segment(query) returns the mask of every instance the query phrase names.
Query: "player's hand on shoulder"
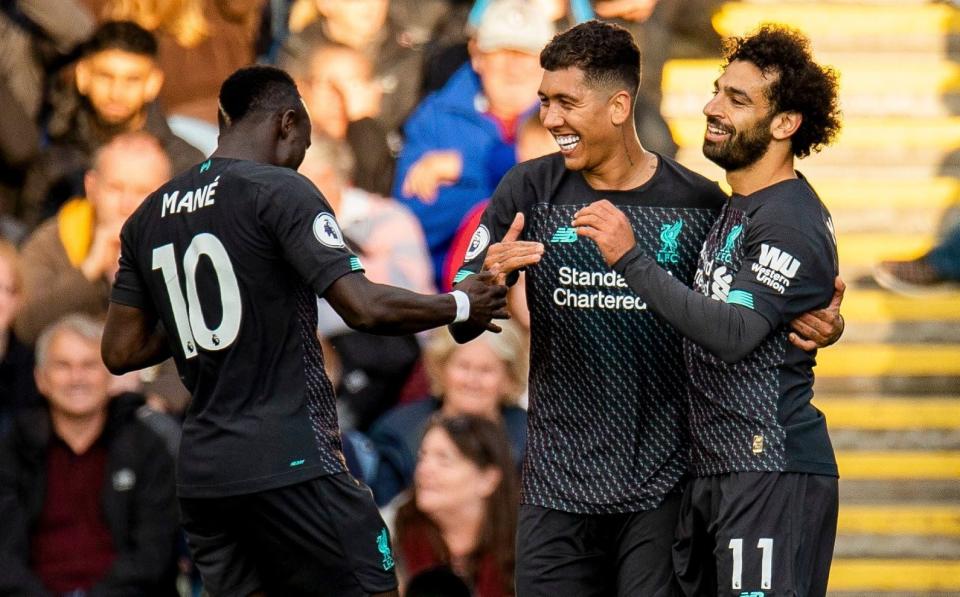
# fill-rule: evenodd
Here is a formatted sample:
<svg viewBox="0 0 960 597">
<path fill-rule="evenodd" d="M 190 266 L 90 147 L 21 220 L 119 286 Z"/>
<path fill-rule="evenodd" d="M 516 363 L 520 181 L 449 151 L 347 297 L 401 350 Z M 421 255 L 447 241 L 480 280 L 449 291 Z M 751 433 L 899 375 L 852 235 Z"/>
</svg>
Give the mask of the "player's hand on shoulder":
<svg viewBox="0 0 960 597">
<path fill-rule="evenodd" d="M 611 266 L 619 260 L 636 245 L 632 225 L 624 212 L 605 199 L 593 203 L 577 212 L 572 223 L 578 235 L 588 237 L 596 243 L 606 263 Z"/>
<path fill-rule="evenodd" d="M 483 271 L 468 277 L 457 285 L 456 289 L 466 293 L 470 301 L 469 327 L 475 327 L 484 328 L 498 333 L 501 329 L 491 321 L 495 319 L 509 319 L 509 314 L 507 310 L 507 287 L 496 282 L 496 277 L 490 272 Z"/>
<path fill-rule="evenodd" d="M 483 267 L 494 275 L 497 284 L 504 284 L 508 275 L 514 271 L 521 269 L 539 262 L 544 252 L 544 245 L 539 242 L 518 240 L 524 226 L 524 213 L 517 213 L 508 231 L 501 241 L 493 244 L 487 250 Z"/>
<path fill-rule="evenodd" d="M 825 308 L 805 313 L 791 322 L 790 326 L 794 331 L 789 334 L 789 340 L 796 346 L 806 351 L 810 351 L 832 345 L 839 340 L 844 330 L 844 323 L 840 310 L 846 286 L 842 279 L 838 275 L 835 279 L 834 292 L 830 304 Z"/>
</svg>

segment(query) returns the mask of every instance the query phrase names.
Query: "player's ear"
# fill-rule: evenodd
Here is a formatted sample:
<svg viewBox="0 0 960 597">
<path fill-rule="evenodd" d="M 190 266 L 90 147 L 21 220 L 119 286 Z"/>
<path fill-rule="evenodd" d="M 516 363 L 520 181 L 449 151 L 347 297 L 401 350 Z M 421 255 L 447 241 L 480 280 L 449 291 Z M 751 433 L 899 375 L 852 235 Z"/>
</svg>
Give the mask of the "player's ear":
<svg viewBox="0 0 960 597">
<path fill-rule="evenodd" d="M 784 140 L 796 133 L 802 123 L 802 114 L 793 110 L 788 112 L 782 112 L 776 115 L 771 122 L 771 133 L 774 138 L 778 140 Z"/>
<path fill-rule="evenodd" d="M 287 109 L 280 114 L 280 138 L 285 139 L 289 137 L 293 132 L 297 123 L 297 114 L 295 110 L 291 109 Z"/>
<path fill-rule="evenodd" d="M 616 126 L 621 126 L 627 119 L 631 117 L 631 107 L 633 103 L 631 95 L 624 90 L 620 90 L 611 97 L 609 104 L 611 121 Z"/>
</svg>

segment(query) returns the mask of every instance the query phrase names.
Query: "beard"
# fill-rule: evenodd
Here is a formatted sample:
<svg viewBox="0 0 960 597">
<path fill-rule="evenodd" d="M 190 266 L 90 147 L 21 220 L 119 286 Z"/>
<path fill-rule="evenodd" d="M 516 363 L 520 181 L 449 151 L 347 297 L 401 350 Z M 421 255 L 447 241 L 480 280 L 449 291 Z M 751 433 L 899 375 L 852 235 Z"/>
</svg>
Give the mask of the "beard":
<svg viewBox="0 0 960 597">
<path fill-rule="evenodd" d="M 734 131 L 726 141 L 717 143 L 705 139 L 702 148 L 704 156 L 727 171 L 736 171 L 747 167 L 758 161 L 766 152 L 772 139 L 770 127 L 773 117 L 772 113 L 749 128 L 742 131 Z M 715 126 L 722 126 L 718 122 L 710 121 Z"/>
</svg>

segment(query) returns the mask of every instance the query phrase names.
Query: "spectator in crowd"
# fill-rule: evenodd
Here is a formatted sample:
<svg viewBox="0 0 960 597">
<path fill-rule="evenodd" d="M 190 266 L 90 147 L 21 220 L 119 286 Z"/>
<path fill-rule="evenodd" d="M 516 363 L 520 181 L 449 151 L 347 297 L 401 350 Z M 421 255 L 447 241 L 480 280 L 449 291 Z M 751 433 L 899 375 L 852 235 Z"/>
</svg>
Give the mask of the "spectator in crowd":
<svg viewBox="0 0 960 597">
<path fill-rule="evenodd" d="M 442 286 L 443 263 L 453 237 L 465 215 L 476 205 L 490 196 L 502 176 L 516 162 L 515 149 L 516 132 L 524 114 L 535 107 L 537 87 L 542 73 L 537 56 L 553 34 L 553 26 L 535 6 L 514 0 L 497 0 L 485 13 L 476 37 L 475 51 L 470 64 L 463 65 L 440 91 L 430 95 L 421 103 L 404 128 L 406 140 L 399 159 L 393 194 L 411 208 L 420 221 L 427 238 L 438 286 Z"/>
<path fill-rule="evenodd" d="M 24 305 L 15 323 L 15 330 L 22 341 L 33 344 L 42 329 L 65 314 L 78 311 L 101 317 L 106 313 L 111 282 L 118 268 L 120 227 L 146 197 L 172 175 L 171 163 L 159 141 L 145 132 L 120 134 L 96 151 L 92 167 L 84 177 L 85 197 L 70 201 L 31 235 L 22 248 L 24 284 Z"/>
<path fill-rule="evenodd" d="M 922 256 L 911 260 L 890 260 L 882 261 L 874 267 L 874 279 L 884 288 L 904 295 L 921 296 L 939 291 L 960 289 L 960 224 L 951 229 L 940 243 Z"/>
<path fill-rule="evenodd" d="M 509 439 L 515 469 L 519 470 L 526 447 L 526 412 L 516 404 L 526 387 L 527 345 L 523 331 L 510 322 L 502 322 L 500 334 L 485 333 L 469 343 L 458 345 L 446 330 L 437 331 L 427 346 L 425 358 L 434 396 L 399 407 L 387 413 L 371 429 L 370 436 L 380 456 L 372 486 L 378 503 L 384 504 L 410 485 L 413 478 L 417 452 L 428 421 L 436 412 L 446 416 L 469 415 L 482 417 L 503 426 Z"/>
<path fill-rule="evenodd" d="M 509 445 L 502 427 L 483 417 L 463 415 L 454 417 L 435 417 L 428 423 L 418 457 L 414 484 L 409 500 L 398 509 L 396 520 L 396 542 L 400 573 L 412 577 L 439 564 L 446 564 L 472 587 L 477 597 L 506 597 L 514 594 L 514 548 L 518 502 L 516 472 L 511 459 Z"/>
<path fill-rule="evenodd" d="M 157 44 L 152 34 L 132 22 L 109 22 L 100 26 L 86 46 L 82 58 L 76 66 L 76 89 L 80 96 L 80 103 L 67 123 L 58 128 L 51 124 L 52 142 L 31 169 L 24 191 L 25 221 L 33 226 L 43 217 L 51 215 L 65 202 L 83 192 L 83 173 L 90 165 L 90 159 L 99 148 L 121 133 L 145 131 L 157 138 L 172 160 L 174 173 L 202 160 L 202 153 L 172 133 L 154 100 L 163 85 L 164 77 L 156 62 Z"/>
<path fill-rule="evenodd" d="M 12 328 L 14 319 L 22 301 L 22 278 L 19 255 L 15 247 L 8 242 L 0 241 L 0 437 L 6 432 L 15 414 L 24 407 L 39 403 L 40 399 L 36 389 L 32 373 L 34 366 L 33 351 L 18 339 Z"/>
<path fill-rule="evenodd" d="M 352 181 L 354 186 L 385 197 L 390 195 L 395 165 L 395 158 L 390 147 L 387 130 L 377 119 L 381 112 L 382 87 L 374 77 L 373 66 L 366 54 L 348 46 L 326 42 L 321 42 L 307 50 L 302 58 L 293 59 L 288 55 L 284 56 L 282 67 L 294 77 L 309 111 L 314 132 L 339 140 L 344 140 L 349 144 L 355 159 Z"/>
<path fill-rule="evenodd" d="M 433 293 L 432 273 L 425 241 L 416 220 L 408 210 L 396 202 L 352 186 L 353 155 L 346 144 L 327 137 L 315 137 L 299 170 L 319 188 L 336 214 L 346 240 L 361 259 L 368 277 L 374 282 L 392 285 L 425 294 Z M 337 385 L 341 427 L 366 430 L 373 421 L 396 403 L 404 384 L 420 356 L 420 346 L 415 336 L 375 336 L 349 328 L 325 301 L 320 301 L 320 333 L 336 349 L 341 371 Z"/>
<path fill-rule="evenodd" d="M 109 19 L 134 21 L 154 33 L 158 42 L 158 65 L 167 76 L 167 83 L 160 91 L 160 101 L 178 132 L 199 128 L 201 134 L 211 134 L 201 126 L 206 123 L 212 130 L 214 147 L 216 142 L 217 100 L 220 83 L 237 68 L 251 64 L 255 56 L 254 45 L 265 0 L 166 0 L 146 2 L 126 0 L 85 0 L 98 5 L 97 14 Z M 197 65 L 190 68 L 184 65 Z"/>
<path fill-rule="evenodd" d="M 427 56 L 423 88 L 425 92 L 431 92 L 441 88 L 457 69 L 471 57 L 468 48 L 471 41 L 471 35 L 475 33 L 486 11 L 493 2 L 489 0 L 478 0 L 474 2 L 452 2 L 453 5 L 436 25 L 433 37 L 426 51 Z M 596 17 L 589 0 L 524 0 L 534 6 L 554 24 L 557 31 L 562 31 L 576 24 Z"/>
<path fill-rule="evenodd" d="M 0 106 L 4 106 L 0 113 L 0 217 L 5 220 L 0 226 L 0 235 L 16 242 L 18 232 L 7 229 L 13 224 L 9 217 L 19 209 L 19 195 L 28 166 L 40 151 L 40 118 L 47 89 L 47 78 L 71 52 L 93 32 L 94 22 L 84 6 L 76 0 L 14 0 L 0 3 Z"/>
<path fill-rule="evenodd" d="M 173 461 L 160 438 L 142 424 L 126 402 L 111 402 L 107 390 L 111 377 L 99 356 L 102 325 L 83 315 L 69 315 L 46 329 L 38 342 L 36 380 L 48 406 L 21 413 L 11 433 L 0 444 L 0 516 L 4 530 L 0 535 L 0 593 L 7 595 L 129 595 L 155 597 L 176 595 L 174 553 L 178 517 L 174 497 Z"/>
<path fill-rule="evenodd" d="M 375 74 L 383 92 L 382 110 L 378 118 L 387 131 L 397 131 L 418 101 L 422 69 L 422 55 L 416 42 L 407 31 L 402 29 L 389 14 L 389 0 L 297 0 L 291 13 L 291 34 L 283 49 L 284 63 L 291 61 L 305 61 L 311 49 L 325 42 L 345 45 L 363 53 L 375 67 Z"/>
</svg>

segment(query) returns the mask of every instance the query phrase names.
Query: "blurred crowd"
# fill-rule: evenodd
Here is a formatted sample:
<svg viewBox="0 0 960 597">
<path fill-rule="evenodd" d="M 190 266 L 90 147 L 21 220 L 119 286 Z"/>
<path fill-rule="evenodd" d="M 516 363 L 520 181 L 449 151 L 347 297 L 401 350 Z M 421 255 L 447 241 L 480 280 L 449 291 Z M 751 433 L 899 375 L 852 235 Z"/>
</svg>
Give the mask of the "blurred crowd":
<svg viewBox="0 0 960 597">
<path fill-rule="evenodd" d="M 148 194 L 175 174 L 200 162 L 217 146 L 218 86 L 235 69 L 256 62 L 278 64 L 294 76 L 311 117 L 314 140 L 299 171 L 322 190 L 371 279 L 423 292 L 448 290 L 484 207 L 504 172 L 518 162 L 556 151 L 556 143 L 537 118 L 540 50 L 558 30 L 592 18 L 616 20 L 638 37 L 645 67 L 636 117 L 643 146 L 672 157 L 678 149 L 660 112 L 662 64 L 672 55 L 716 55 L 720 43 L 709 21 L 720 0 L 61 0 L 0 0 L 0 523 L 0 593 L 32 595 L 187 594 L 198 590 L 177 525 L 172 473 L 180 420 L 190 400 L 171 362 L 119 378 L 109 375 L 100 359 L 99 341 L 111 283 L 118 267 L 120 228 Z M 392 520 L 398 567 L 408 594 L 512 595 L 517 479 L 525 450 L 527 326 L 522 282 L 510 292 L 514 321 L 461 346 L 445 332 L 395 338 L 375 337 L 351 330 L 323 304 L 318 326 L 328 368 L 337 386 L 345 455 L 353 475 L 367 483 Z"/>
</svg>

